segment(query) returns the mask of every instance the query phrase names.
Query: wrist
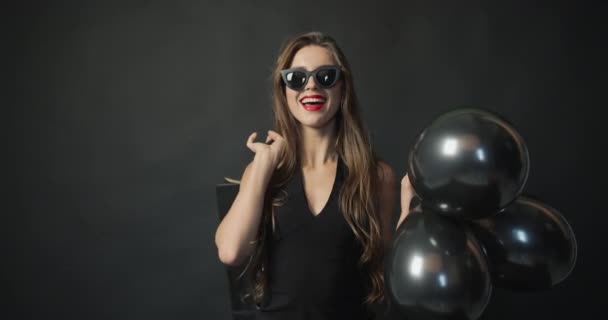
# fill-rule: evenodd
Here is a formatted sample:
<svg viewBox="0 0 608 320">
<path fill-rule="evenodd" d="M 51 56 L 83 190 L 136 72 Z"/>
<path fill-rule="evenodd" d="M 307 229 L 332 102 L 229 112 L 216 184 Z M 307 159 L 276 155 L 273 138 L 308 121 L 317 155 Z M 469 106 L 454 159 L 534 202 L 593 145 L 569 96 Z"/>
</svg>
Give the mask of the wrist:
<svg viewBox="0 0 608 320">
<path fill-rule="evenodd" d="M 254 155 L 253 162 L 253 164 L 257 167 L 263 168 L 270 167 L 272 163 L 272 159 L 269 153 L 265 152 L 259 152 Z"/>
<path fill-rule="evenodd" d="M 267 184 L 274 170 L 270 156 L 260 154 L 256 154 L 252 164 L 253 168 L 253 174 L 256 178 L 255 179 L 256 181 L 260 181 L 264 183 L 264 185 Z"/>
</svg>

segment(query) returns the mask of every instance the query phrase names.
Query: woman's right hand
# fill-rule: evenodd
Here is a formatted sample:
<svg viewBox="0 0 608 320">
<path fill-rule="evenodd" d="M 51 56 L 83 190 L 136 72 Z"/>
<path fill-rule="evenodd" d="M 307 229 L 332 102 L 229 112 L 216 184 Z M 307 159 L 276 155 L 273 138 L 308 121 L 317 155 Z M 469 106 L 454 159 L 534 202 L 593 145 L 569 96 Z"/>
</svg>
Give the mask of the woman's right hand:
<svg viewBox="0 0 608 320">
<path fill-rule="evenodd" d="M 247 141 L 247 147 L 255 153 L 254 161 L 261 161 L 266 165 L 271 167 L 273 170 L 277 168 L 285 150 L 285 141 L 283 137 L 274 131 L 269 130 L 265 143 L 254 141 L 257 135 L 257 132 L 253 132 L 249 137 Z"/>
</svg>

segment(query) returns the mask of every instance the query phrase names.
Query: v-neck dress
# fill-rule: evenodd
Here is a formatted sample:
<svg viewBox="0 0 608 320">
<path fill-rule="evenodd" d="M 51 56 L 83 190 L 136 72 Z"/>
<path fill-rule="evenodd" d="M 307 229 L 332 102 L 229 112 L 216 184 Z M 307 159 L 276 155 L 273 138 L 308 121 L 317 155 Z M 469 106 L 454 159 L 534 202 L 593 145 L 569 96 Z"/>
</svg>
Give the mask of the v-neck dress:
<svg viewBox="0 0 608 320">
<path fill-rule="evenodd" d="M 269 296 L 267 302 L 258 308 L 256 319 L 282 319 L 296 320 L 305 319 L 345 319 L 364 320 L 373 319 L 373 314 L 363 303 L 366 293 L 367 275 L 359 269 L 358 262 L 362 252 L 362 248 L 346 221 L 339 207 L 339 195 L 345 176 L 344 164 L 338 159 L 336 174 L 330 196 L 322 210 L 316 216 L 310 211 L 303 187 L 302 174 L 299 169 L 287 187 L 288 198 L 285 204 L 277 210 L 275 218 L 275 232 L 269 248 Z"/>
</svg>

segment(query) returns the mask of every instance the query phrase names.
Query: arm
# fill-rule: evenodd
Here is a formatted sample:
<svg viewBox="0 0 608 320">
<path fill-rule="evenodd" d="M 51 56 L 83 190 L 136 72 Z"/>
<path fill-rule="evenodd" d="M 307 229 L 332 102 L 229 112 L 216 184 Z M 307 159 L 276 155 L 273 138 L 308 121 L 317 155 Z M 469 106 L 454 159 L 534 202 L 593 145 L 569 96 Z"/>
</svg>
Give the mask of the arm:
<svg viewBox="0 0 608 320">
<path fill-rule="evenodd" d="M 401 181 L 401 210 L 399 219 L 396 228 L 397 229 L 408 215 L 410 210 L 411 201 L 415 194 L 410 182 L 408 175 L 406 174 Z"/>
<path fill-rule="evenodd" d="M 238 193 L 231 207 L 217 228 L 215 236 L 215 242 L 221 262 L 228 265 L 239 265 L 252 253 L 255 246 L 253 242 L 256 238 L 261 218 L 265 193 L 272 174 L 275 170 L 277 161 L 281 151 L 282 143 L 282 138 L 277 135 L 268 133 L 276 142 L 271 145 L 253 142 L 254 134 L 249 137 L 247 145 L 256 153 L 254 159 L 246 168 L 243 173 Z M 276 149 L 271 149 L 273 145 Z"/>
<path fill-rule="evenodd" d="M 379 215 L 381 220 L 383 239 L 386 249 L 390 246 L 394 232 L 401 224 L 409 212 L 409 208 L 413 193 L 407 175 L 401 180 L 401 188 L 400 192 L 397 183 L 396 175 L 392 167 L 384 162 L 380 161 L 378 169 L 380 187 L 379 188 Z M 399 218 L 395 227 L 392 229 L 392 220 L 397 201 L 399 201 L 401 208 Z M 400 199 L 396 198 L 400 195 Z"/>
<path fill-rule="evenodd" d="M 398 194 L 397 190 L 397 186 L 394 169 L 384 162 L 380 161 L 378 166 L 379 184 L 379 215 L 382 228 L 382 236 L 385 249 L 390 246 L 394 231 L 392 227 L 392 222 Z"/>
</svg>

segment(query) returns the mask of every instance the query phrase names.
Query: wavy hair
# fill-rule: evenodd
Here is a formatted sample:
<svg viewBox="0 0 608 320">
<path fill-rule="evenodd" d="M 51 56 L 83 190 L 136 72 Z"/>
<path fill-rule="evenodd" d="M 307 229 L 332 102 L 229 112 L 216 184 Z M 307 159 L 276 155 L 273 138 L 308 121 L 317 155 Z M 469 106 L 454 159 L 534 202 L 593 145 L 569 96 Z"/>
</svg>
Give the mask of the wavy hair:
<svg viewBox="0 0 608 320">
<path fill-rule="evenodd" d="M 307 46 L 319 46 L 328 50 L 342 70 L 343 91 L 341 105 L 335 116 L 336 126 L 336 151 L 346 167 L 345 180 L 339 195 L 339 207 L 356 238 L 362 245 L 363 251 L 359 261 L 359 267 L 364 269 L 369 276 L 368 293 L 364 302 L 369 304 L 384 301 L 384 287 L 383 266 L 384 248 L 382 240 L 376 190 L 379 182 L 378 173 L 378 158 L 372 148 L 367 131 L 362 122 L 350 65 L 342 51 L 333 38 L 320 32 L 310 32 L 289 39 L 281 48 L 272 73 L 274 130 L 284 137 L 286 144 L 285 153 L 271 179 L 265 197 L 262 217 L 258 231 L 256 248 L 247 266 L 252 272 L 251 290 L 247 296 L 253 298 L 254 303 L 262 303 L 267 287 L 268 242 L 272 235 L 275 209 L 284 203 L 285 196 L 284 188 L 297 170 L 300 162 L 298 158 L 301 138 L 297 121 L 289 111 L 285 94 L 285 87 L 279 71 L 289 67 L 298 50 Z"/>
</svg>

